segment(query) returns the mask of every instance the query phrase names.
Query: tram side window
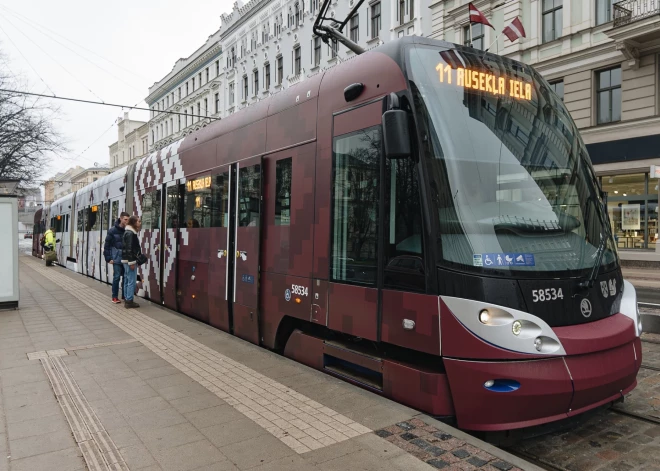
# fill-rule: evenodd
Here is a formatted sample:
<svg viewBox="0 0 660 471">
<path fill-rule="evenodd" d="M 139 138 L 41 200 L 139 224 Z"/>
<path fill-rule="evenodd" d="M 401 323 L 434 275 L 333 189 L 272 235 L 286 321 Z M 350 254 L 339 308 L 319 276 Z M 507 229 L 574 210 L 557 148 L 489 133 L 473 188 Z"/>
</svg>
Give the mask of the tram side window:
<svg viewBox="0 0 660 471">
<path fill-rule="evenodd" d="M 275 225 L 282 226 L 286 226 L 290 225 L 290 215 L 292 182 L 292 157 L 276 161 L 276 186 L 275 209 Z"/>
<path fill-rule="evenodd" d="M 385 226 L 384 230 L 385 238 L 385 248 L 384 288 L 425 292 L 425 280 L 424 261 L 422 241 L 422 220 L 418 178 L 415 163 L 411 158 L 400 160 L 387 160 L 386 165 L 386 193 Z"/>
<path fill-rule="evenodd" d="M 179 219 L 178 215 L 179 209 L 179 187 L 175 185 L 167 187 L 166 216 L 167 228 L 179 228 Z"/>
<path fill-rule="evenodd" d="M 98 206 L 93 206 L 88 209 L 88 215 L 86 227 L 86 231 L 97 231 L 99 228 L 100 218 L 98 212 Z"/>
<path fill-rule="evenodd" d="M 142 195 L 141 200 L 141 205 L 142 213 L 141 218 L 142 226 L 142 230 L 151 230 L 152 204 L 154 192 L 147 192 Z"/>
<path fill-rule="evenodd" d="M 333 148 L 333 211 L 331 276 L 333 281 L 343 281 L 375 286 L 377 273 L 378 229 L 379 172 L 381 141 L 380 127 L 376 126 L 362 130 L 352 134 L 335 138 Z"/>
<path fill-rule="evenodd" d="M 69 230 L 69 223 L 70 215 L 68 214 L 64 216 L 65 218 L 65 229 L 64 227 L 65 232 L 68 232 Z"/>
<path fill-rule="evenodd" d="M 204 176 L 186 182 L 183 205 L 184 205 L 184 218 L 187 229 L 211 227 L 211 209 L 212 203 L 211 176 Z"/>
<path fill-rule="evenodd" d="M 158 190 L 154 193 L 152 193 L 152 213 L 151 229 L 153 230 L 160 229 L 161 209 L 161 190 Z"/>
<path fill-rule="evenodd" d="M 115 226 L 114 225 L 117 220 L 119 216 L 119 203 L 118 201 L 114 201 L 112 202 L 111 219 L 111 226 Z"/>
<path fill-rule="evenodd" d="M 55 232 L 56 234 L 62 232 L 62 216 L 60 215 L 56 217 L 54 221 Z"/>
<path fill-rule="evenodd" d="M 77 213 L 77 231 L 81 233 L 84 229 L 84 211 L 80 209 Z"/>
<path fill-rule="evenodd" d="M 229 181 L 228 172 L 212 177 L 211 196 L 212 203 L 211 208 L 211 227 L 229 227 L 229 209 L 228 200 L 229 192 L 228 187 Z"/>
<path fill-rule="evenodd" d="M 259 226 L 260 212 L 261 177 L 260 164 L 249 167 L 240 168 L 239 205 L 239 227 L 248 227 Z"/>
</svg>

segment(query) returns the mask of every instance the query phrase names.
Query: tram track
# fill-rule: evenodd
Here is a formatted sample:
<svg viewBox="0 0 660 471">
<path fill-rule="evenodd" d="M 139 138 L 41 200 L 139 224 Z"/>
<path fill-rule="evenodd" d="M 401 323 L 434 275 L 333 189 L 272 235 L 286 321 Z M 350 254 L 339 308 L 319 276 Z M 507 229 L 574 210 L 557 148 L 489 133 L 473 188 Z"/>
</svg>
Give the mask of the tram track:
<svg viewBox="0 0 660 471">
<path fill-rule="evenodd" d="M 504 448 L 502 449 L 520 458 L 525 460 L 534 465 L 545 470 L 550 471 L 571 471 L 570 469 L 562 467 L 552 463 L 545 459 L 532 454 L 525 451 L 512 448 Z"/>
</svg>

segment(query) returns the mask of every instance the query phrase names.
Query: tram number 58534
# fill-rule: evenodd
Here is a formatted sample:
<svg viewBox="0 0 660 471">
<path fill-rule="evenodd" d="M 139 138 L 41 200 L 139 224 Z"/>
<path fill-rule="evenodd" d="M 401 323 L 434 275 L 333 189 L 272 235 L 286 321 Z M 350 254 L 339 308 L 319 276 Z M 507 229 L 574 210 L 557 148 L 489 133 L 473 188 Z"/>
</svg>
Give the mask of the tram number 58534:
<svg viewBox="0 0 660 471">
<path fill-rule="evenodd" d="M 563 299 L 563 295 L 562 288 L 557 289 L 553 288 L 548 289 L 532 290 L 533 302 L 537 302 L 552 301 L 558 299 Z"/>
<path fill-rule="evenodd" d="M 301 286 L 297 285 L 293 284 L 295 285 L 292 285 L 292 293 L 297 295 L 304 296 L 308 296 L 308 287 Z"/>
</svg>

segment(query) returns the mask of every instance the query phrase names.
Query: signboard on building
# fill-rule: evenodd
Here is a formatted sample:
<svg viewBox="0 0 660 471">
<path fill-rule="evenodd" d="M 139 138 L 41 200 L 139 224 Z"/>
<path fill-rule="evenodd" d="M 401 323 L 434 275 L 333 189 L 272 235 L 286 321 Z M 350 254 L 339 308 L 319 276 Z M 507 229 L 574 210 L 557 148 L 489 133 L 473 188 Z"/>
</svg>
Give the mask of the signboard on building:
<svg viewBox="0 0 660 471">
<path fill-rule="evenodd" d="M 641 204 L 624 204 L 621 206 L 622 212 L 622 230 L 639 230 L 641 225 Z"/>
<path fill-rule="evenodd" d="M 652 179 L 660 179 L 660 165 L 651 165 L 650 168 L 650 173 L 649 178 Z"/>
</svg>

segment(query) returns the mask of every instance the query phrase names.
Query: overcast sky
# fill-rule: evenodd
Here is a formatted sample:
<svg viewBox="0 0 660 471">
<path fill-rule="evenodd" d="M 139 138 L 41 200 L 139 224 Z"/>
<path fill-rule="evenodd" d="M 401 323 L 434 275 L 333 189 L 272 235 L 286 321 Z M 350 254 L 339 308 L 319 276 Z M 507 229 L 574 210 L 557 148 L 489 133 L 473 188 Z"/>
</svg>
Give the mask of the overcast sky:
<svg viewBox="0 0 660 471">
<path fill-rule="evenodd" d="M 121 104 L 146 106 L 143 100 L 148 95 L 148 87 L 170 72 L 177 59 L 190 55 L 220 27 L 220 15 L 231 10 L 233 2 L 229 0 L 198 0 L 191 2 L 176 0 L 145 1 L 141 0 L 84 1 L 80 0 L 0 0 L 0 51 L 8 62 L 0 67 L 9 67 L 11 73 L 24 77 L 30 92 L 50 94 L 49 88 L 57 95 Z M 52 100 L 62 111 L 61 119 L 54 124 L 66 139 L 70 152 L 62 158 L 47 163 L 46 178 L 76 165 L 84 167 L 107 166 L 109 162 L 108 146 L 117 140 L 116 119 L 124 114 L 122 109 L 95 105 Z M 131 119 L 148 120 L 148 111 L 130 111 Z"/>
</svg>

